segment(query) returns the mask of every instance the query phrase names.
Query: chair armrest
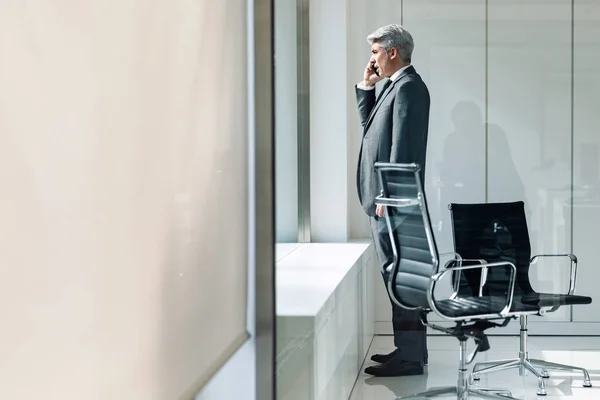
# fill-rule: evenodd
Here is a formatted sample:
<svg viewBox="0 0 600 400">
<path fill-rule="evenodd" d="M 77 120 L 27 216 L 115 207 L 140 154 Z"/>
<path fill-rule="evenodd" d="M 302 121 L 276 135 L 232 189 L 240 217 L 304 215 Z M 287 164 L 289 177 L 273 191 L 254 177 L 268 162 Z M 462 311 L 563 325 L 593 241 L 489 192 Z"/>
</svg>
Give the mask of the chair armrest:
<svg viewBox="0 0 600 400">
<path fill-rule="evenodd" d="M 453 252 L 446 252 L 444 253 L 439 253 L 440 258 L 443 256 L 453 256 L 454 258 L 445 263 L 445 268 L 447 268 L 450 263 L 459 260 L 463 259 L 462 258 L 459 253 Z"/>
<path fill-rule="evenodd" d="M 453 253 L 458 257 L 453 260 L 449 260 L 445 265 L 445 269 L 452 269 L 459 272 L 455 277 L 455 281 L 453 283 L 453 298 L 458 294 L 461 274 L 462 276 L 462 270 L 458 268 L 461 267 L 463 262 L 477 262 L 482 265 L 486 264 L 488 262 L 483 259 L 462 259 L 458 253 Z M 479 296 L 483 296 L 483 286 L 485 285 L 487 278 L 487 268 L 483 268 L 481 274 L 479 289 Z M 451 263 L 455 263 L 459 266 L 452 266 Z"/>
<path fill-rule="evenodd" d="M 449 255 L 454 256 L 444 264 L 444 269 L 454 268 L 455 264 L 459 263 L 462 258 L 459 253 L 455 252 L 449 252 L 445 253 L 439 253 L 440 258 L 443 256 L 447 256 Z M 452 283 L 453 291 L 451 298 L 455 298 L 458 294 L 461 273 L 459 272 L 455 277 L 455 281 Z"/>
<path fill-rule="evenodd" d="M 498 314 L 502 317 L 506 317 L 510 311 L 512 304 L 514 293 L 514 288 L 516 279 L 516 266 L 510 262 L 496 262 L 494 263 L 487 263 L 479 265 L 462 266 L 451 268 L 436 274 L 431 278 L 429 290 L 429 297 L 430 307 L 443 317 L 443 314 L 439 311 L 435 305 L 435 300 L 433 296 L 435 286 L 439 280 L 443 278 L 445 274 L 454 271 L 459 271 L 471 269 L 480 269 L 484 270 L 488 268 L 501 267 L 509 266 L 511 270 L 510 280 L 508 286 L 508 294 L 505 306 Z M 480 318 L 488 315 L 473 315 L 469 318 Z M 448 318 L 453 320 L 456 318 Z"/>
<path fill-rule="evenodd" d="M 573 295 L 575 290 L 578 259 L 574 254 L 541 254 L 533 256 L 530 260 L 530 264 L 536 263 L 539 258 L 554 258 L 565 257 L 569 258 L 571 262 L 570 279 L 569 286 L 568 295 Z"/>
<path fill-rule="evenodd" d="M 419 199 L 410 199 L 388 198 L 383 196 L 383 194 L 381 194 L 375 198 L 375 204 L 377 205 L 397 207 L 408 207 L 417 205 L 421 205 Z"/>
</svg>

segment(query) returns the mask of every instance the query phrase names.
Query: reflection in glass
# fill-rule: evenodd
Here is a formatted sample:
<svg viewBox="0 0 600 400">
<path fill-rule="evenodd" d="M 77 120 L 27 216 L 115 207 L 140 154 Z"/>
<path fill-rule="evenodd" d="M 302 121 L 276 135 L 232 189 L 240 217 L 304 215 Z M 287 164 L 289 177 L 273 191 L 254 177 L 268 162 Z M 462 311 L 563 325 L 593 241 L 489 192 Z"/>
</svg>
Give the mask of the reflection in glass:
<svg viewBox="0 0 600 400">
<path fill-rule="evenodd" d="M 528 221 L 532 253 L 566 253 L 571 251 L 571 214 L 567 204 L 571 196 L 571 120 L 571 4 L 571 0 L 549 0 L 542 3 L 538 0 L 522 0 L 518 6 L 501 0 L 488 0 L 488 120 L 501 127 L 502 133 L 497 128 L 488 127 L 488 202 L 523 200 L 529 210 Z M 531 268 L 530 275 L 534 289 L 546 292 L 563 292 L 568 285 L 568 261 L 548 259 Z M 565 308 L 549 316 L 553 320 L 570 320 L 569 309 Z M 555 54 L 565 54 L 564 62 L 553 62 Z M 514 160 L 514 170 L 508 159 Z"/>
</svg>

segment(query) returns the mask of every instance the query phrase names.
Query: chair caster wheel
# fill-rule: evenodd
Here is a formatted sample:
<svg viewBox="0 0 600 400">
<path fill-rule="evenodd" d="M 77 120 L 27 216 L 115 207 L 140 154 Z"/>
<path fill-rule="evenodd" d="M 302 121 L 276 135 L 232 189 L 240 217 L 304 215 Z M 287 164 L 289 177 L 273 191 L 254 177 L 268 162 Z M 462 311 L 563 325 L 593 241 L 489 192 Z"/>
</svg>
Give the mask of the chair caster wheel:
<svg viewBox="0 0 600 400">
<path fill-rule="evenodd" d="M 480 379 L 479 375 L 475 374 L 472 375 L 472 380 L 475 381 L 479 381 Z"/>
<path fill-rule="evenodd" d="M 588 388 L 592 387 L 592 384 L 590 383 L 585 383 L 584 382 L 583 387 Z"/>
</svg>

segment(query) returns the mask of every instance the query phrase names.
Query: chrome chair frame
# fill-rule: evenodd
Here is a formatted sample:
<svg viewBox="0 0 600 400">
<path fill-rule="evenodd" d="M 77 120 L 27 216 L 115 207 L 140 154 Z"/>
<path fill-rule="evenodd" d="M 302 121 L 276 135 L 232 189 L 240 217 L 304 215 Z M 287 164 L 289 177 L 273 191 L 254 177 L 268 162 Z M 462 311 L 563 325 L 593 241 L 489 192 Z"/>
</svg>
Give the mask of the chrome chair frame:
<svg viewBox="0 0 600 400">
<path fill-rule="evenodd" d="M 483 335 L 483 331 L 489 327 L 498 326 L 506 326 L 514 316 L 510 312 L 513 301 L 514 288 L 516 280 L 516 266 L 510 262 L 484 263 L 466 266 L 460 265 L 439 272 L 439 254 L 436 247 L 422 184 L 419 176 L 420 166 L 416 164 L 405 164 L 375 163 L 381 187 L 385 187 L 382 172 L 391 170 L 414 173 L 417 187 L 417 199 L 404 199 L 386 198 L 383 193 L 376 198 L 376 204 L 388 207 L 404 207 L 418 205 L 420 208 L 430 252 L 433 271 L 427 290 L 427 301 L 429 310 L 407 304 L 400 299 L 396 297 L 392 281 L 399 267 L 399 258 L 393 234 L 391 221 L 386 207 L 385 218 L 387 227 L 390 235 L 394 258 L 394 263 L 384 269 L 391 274 L 387 284 L 387 289 L 393 302 L 399 306 L 411 310 L 432 311 L 445 320 L 458 323 L 454 329 L 435 325 L 427 322 L 423 315 L 422 321 L 424 325 L 457 337 L 460 343 L 459 363 L 457 385 L 433 389 L 405 397 L 401 400 L 430 398 L 452 394 L 456 394 L 458 400 L 469 400 L 471 394 L 480 398 L 507 400 L 516 400 L 508 390 L 498 389 L 473 387 L 469 377 L 467 365 L 473 362 L 482 342 L 482 337 L 478 337 L 463 324 L 471 322 L 489 324 L 479 332 Z M 509 267 L 511 272 L 506 302 L 502 310 L 495 313 L 454 317 L 444 314 L 436 305 L 434 294 L 435 286 L 447 273 L 472 269 L 488 269 L 486 268 Z M 467 357 L 467 341 L 470 337 L 478 343 L 471 355 Z M 489 320 L 503 320 L 503 324 L 494 324 Z"/>
<path fill-rule="evenodd" d="M 546 385 L 541 383 L 550 377 L 548 370 L 579 371 L 583 374 L 583 381 L 582 386 L 587 388 L 592 387 L 591 379 L 588 371 L 584 368 L 565 364 L 555 363 L 539 359 L 533 359 L 529 357 L 527 342 L 528 338 L 528 315 L 520 315 L 520 344 L 518 358 L 501 360 L 494 360 L 485 362 L 481 362 L 474 365 L 471 377 L 470 382 L 480 380 L 480 375 L 495 372 L 518 368 L 520 376 L 525 376 L 528 371 L 538 378 L 538 387 L 537 394 L 541 396 L 547 396 Z M 568 257 L 571 261 L 570 281 L 568 293 L 570 295 L 574 294 L 576 281 L 577 265 L 577 257 L 572 254 L 542 254 L 531 257 L 530 264 L 537 262 L 538 259 L 545 257 Z M 542 309 L 540 315 L 544 315 L 548 312 L 555 312 L 560 306 L 553 307 L 547 307 Z"/>
<path fill-rule="evenodd" d="M 537 395 L 542 396 L 547 395 L 545 379 L 550 377 L 548 370 L 579 371 L 583 374 L 583 382 L 582 386 L 587 388 L 592 387 L 591 379 L 588 371 L 582 367 L 550 362 L 539 359 L 533 359 L 529 357 L 527 344 L 528 334 L 528 317 L 532 313 L 519 313 L 520 327 L 520 344 L 518 358 L 499 360 L 494 360 L 476 363 L 473 368 L 469 381 L 472 384 L 476 381 L 480 380 L 480 375 L 507 370 L 515 368 L 519 368 L 519 375 L 524 377 L 528 371 L 538 379 L 538 384 Z M 568 257 L 571 262 L 571 266 L 569 284 L 568 295 L 573 295 L 575 290 L 578 258 L 573 254 L 541 254 L 531 257 L 530 264 L 536 263 L 538 259 L 554 257 Z M 553 307 L 541 307 L 538 315 L 543 316 L 547 313 L 557 311 L 561 306 L 555 306 Z M 452 295 L 454 297 L 458 296 L 460 276 L 460 274 L 455 275 L 454 289 Z M 482 272 L 480 282 L 479 291 L 480 295 L 486 282 L 486 271 L 485 268 Z M 474 260 L 463 260 L 458 253 L 454 253 L 456 260 L 469 261 L 483 263 L 488 261 L 480 259 Z M 451 215 L 453 227 L 454 221 Z"/>
</svg>

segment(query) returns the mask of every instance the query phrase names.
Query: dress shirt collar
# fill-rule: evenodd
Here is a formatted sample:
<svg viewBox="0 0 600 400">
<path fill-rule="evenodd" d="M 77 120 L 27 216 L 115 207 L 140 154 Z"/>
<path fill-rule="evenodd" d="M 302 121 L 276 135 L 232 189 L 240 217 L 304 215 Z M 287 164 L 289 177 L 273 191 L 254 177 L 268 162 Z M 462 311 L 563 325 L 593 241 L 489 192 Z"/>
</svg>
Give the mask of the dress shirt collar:
<svg viewBox="0 0 600 400">
<path fill-rule="evenodd" d="M 390 78 L 392 82 L 396 80 L 404 70 L 405 70 L 412 65 L 410 64 L 409 64 L 396 71 Z"/>
</svg>

